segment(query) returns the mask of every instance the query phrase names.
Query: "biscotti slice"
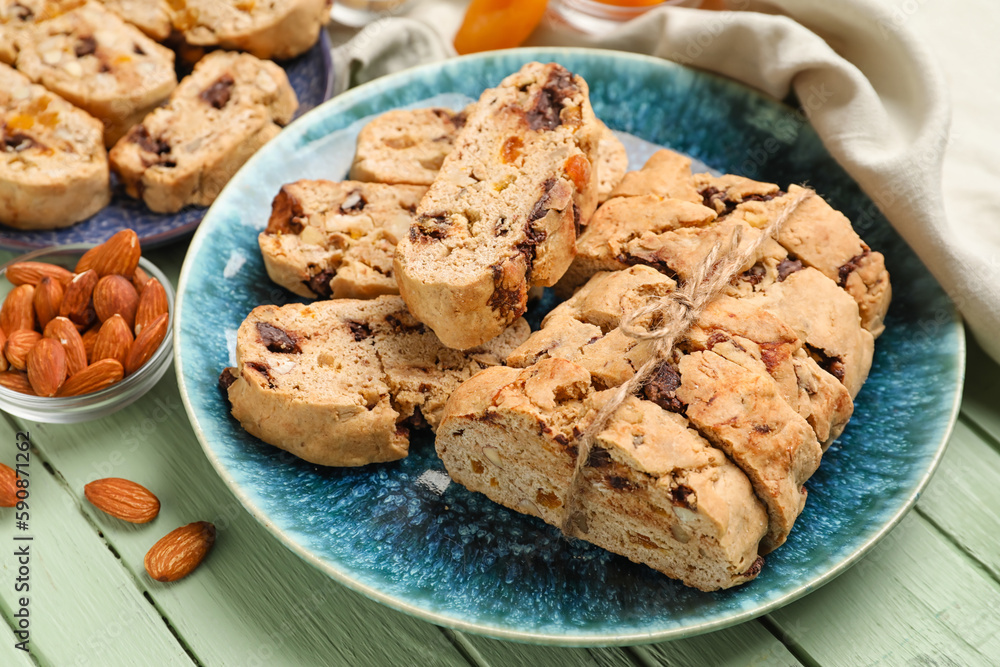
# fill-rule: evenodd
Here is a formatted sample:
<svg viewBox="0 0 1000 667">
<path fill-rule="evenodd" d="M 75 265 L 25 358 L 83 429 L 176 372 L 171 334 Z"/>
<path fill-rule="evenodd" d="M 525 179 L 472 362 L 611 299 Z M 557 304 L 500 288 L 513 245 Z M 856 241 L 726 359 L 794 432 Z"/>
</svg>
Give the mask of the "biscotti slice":
<svg viewBox="0 0 1000 667">
<path fill-rule="evenodd" d="M 173 52 L 155 42 L 97 2 L 92 1 L 54 17 L 38 22 L 18 34 L 15 41 L 17 50 L 16 68 L 24 74 L 105 123 L 105 145 L 110 147 L 133 126 L 168 97 L 177 84 Z"/>
<path fill-rule="evenodd" d="M 359 133 L 356 152 L 350 175 L 351 180 L 398 184 L 431 185 L 446 156 L 451 152 L 457 133 L 464 125 L 471 106 L 459 113 L 440 108 L 408 110 L 394 110 L 380 115 L 368 123 Z M 600 131 L 596 167 L 598 174 L 598 201 L 603 202 L 626 173 L 628 165 L 628 156 L 622 143 L 606 125 L 599 121 Z"/>
<path fill-rule="evenodd" d="M 351 180 L 392 184 L 431 185 L 446 157 L 452 150 L 458 131 L 465 123 L 467 111 L 457 112 L 441 108 L 425 108 L 412 110 L 393 110 L 380 115 L 364 126 L 358 136 L 356 151 L 350 173 Z"/>
<path fill-rule="evenodd" d="M 0 64 L 0 223 L 21 229 L 47 229 L 67 226 L 92 216 L 110 201 L 109 168 L 102 137 L 103 127 L 99 121 L 5 65 Z"/>
<path fill-rule="evenodd" d="M 688 585 L 707 591 L 731 587 L 753 579 L 764 564 L 757 547 L 767 527 L 767 516 L 746 476 L 719 450 L 687 426 L 686 419 L 647 400 L 630 396 L 597 436 L 584 471 L 576 506 L 575 536 L 653 568 Z M 562 359 L 547 359 L 525 370 L 498 367 L 485 370 L 461 386 L 450 399 L 436 437 L 436 450 L 453 480 L 503 505 L 558 526 L 562 523 L 577 452 L 571 442 L 575 432 L 589 423 L 610 392 L 595 392 L 587 369 Z"/>
<path fill-rule="evenodd" d="M 38 22 L 53 18 L 84 4 L 85 0 L 0 0 L 0 62 L 13 65 L 16 60 L 18 46 L 16 37 Z"/>
<path fill-rule="evenodd" d="M 160 42 L 166 40 L 171 34 L 173 28 L 171 18 L 171 0 L 100 0 L 103 5 L 129 23 L 135 26 L 151 38 Z"/>
<path fill-rule="evenodd" d="M 111 166 L 121 177 L 130 196 L 142 199 L 152 211 L 165 213 L 176 212 L 186 205 L 209 206 L 238 169 L 261 147 L 279 133 L 280 127 L 290 121 L 299 104 L 283 70 L 273 63 L 260 60 L 249 54 L 217 51 L 204 57 L 174 91 L 167 105 L 154 111 L 117 143 L 110 153 Z"/>
<path fill-rule="evenodd" d="M 329 20 L 330 0 L 290 0 L 263 2 L 251 0 L 188 0 L 174 3 L 173 23 L 188 44 L 199 46 L 216 46 L 221 48 L 244 51 L 263 59 L 285 59 L 294 57 L 306 51 L 316 43 L 321 27 Z"/>
<path fill-rule="evenodd" d="M 505 79 L 498 88 L 486 90 L 473 109 L 434 182 L 422 200 L 408 235 L 396 248 L 395 271 L 400 293 L 415 316 L 433 328 L 446 346 L 465 350 L 496 336 L 525 311 L 529 287 L 554 284 L 573 260 L 578 223 L 589 218 L 596 205 L 596 158 L 599 130 L 589 102 L 586 82 L 559 65 L 531 63 Z"/>
<path fill-rule="evenodd" d="M 284 185 L 272 204 L 272 212 L 266 229 L 257 237 L 269 278 L 300 296 L 316 298 L 371 298 L 384 294 L 398 294 L 392 266 L 396 244 L 407 232 L 420 199 L 426 191 L 426 186 L 390 185 L 349 181 L 341 182 L 303 180 Z"/>
<path fill-rule="evenodd" d="M 769 512 L 769 530 L 761 549 L 770 550 L 782 544 L 805 503 L 804 483 L 818 467 L 823 448 L 818 439 L 826 421 L 839 433 L 854 407 L 842 386 L 837 394 L 804 396 L 798 385 L 797 362 L 810 364 L 795 333 L 775 316 L 729 296 L 715 300 L 675 348 L 672 358 L 662 361 L 645 385 L 646 396 L 668 410 L 684 415 L 711 442 L 725 451 L 746 473 Z M 543 321 L 542 328 L 508 357 L 508 364 L 538 363 L 547 358 L 564 358 L 588 370 L 597 388 L 615 387 L 630 379 L 652 353 L 652 344 L 629 338 L 616 327 L 625 313 L 672 292 L 676 283 L 649 267 L 637 266 L 629 270 L 597 275 L 572 298 L 558 307 Z M 828 413 L 814 425 L 806 418 L 818 410 Z M 585 338 L 583 327 L 589 328 L 590 338 Z M 839 384 L 831 377 L 828 388 Z"/>
<path fill-rule="evenodd" d="M 461 383 L 483 368 L 502 363 L 505 356 L 528 336 L 529 326 L 522 319 L 485 346 L 462 353 L 443 347 L 434 335 L 409 314 L 399 296 L 384 296 L 369 301 L 345 300 L 256 307 L 238 329 L 236 352 L 237 368 L 224 371 L 220 382 L 226 389 L 233 415 L 249 433 L 312 463 L 333 466 L 355 466 L 404 458 L 408 452 L 410 426 L 428 424 L 433 429 L 439 424 L 445 402 Z"/>
</svg>

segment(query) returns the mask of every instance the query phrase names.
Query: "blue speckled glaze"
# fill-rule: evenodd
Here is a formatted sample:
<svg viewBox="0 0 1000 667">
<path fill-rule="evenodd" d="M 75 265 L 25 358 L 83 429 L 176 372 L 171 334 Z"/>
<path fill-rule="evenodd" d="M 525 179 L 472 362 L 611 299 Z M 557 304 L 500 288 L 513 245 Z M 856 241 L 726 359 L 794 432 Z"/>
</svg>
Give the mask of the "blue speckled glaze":
<svg viewBox="0 0 1000 667">
<path fill-rule="evenodd" d="M 572 645 L 639 643 L 700 633 L 758 616 L 814 589 L 846 569 L 894 525 L 915 500 L 937 462 L 954 419 L 964 368 L 964 335 L 952 305 L 930 274 L 854 183 L 826 152 L 812 129 L 787 108 L 731 82 L 654 59 L 610 52 L 535 48 L 457 59 L 387 77 L 342 95 L 300 120 L 252 159 L 208 213 L 191 246 L 180 280 L 175 365 L 188 412 L 209 458 L 246 507 L 288 547 L 341 582 L 377 600 L 436 623 L 503 638 Z M 708 594 L 689 589 L 653 571 L 580 541 L 568 541 L 543 522 L 505 509 L 448 481 L 429 436 L 414 438 L 408 459 L 356 469 L 324 469 L 298 460 L 245 434 L 230 416 L 215 379 L 229 360 L 232 334 L 253 305 L 295 300 L 268 281 L 256 246 L 256 234 L 268 217 L 271 199 L 282 183 L 301 177 L 342 178 L 351 150 L 322 150 L 324 139 L 368 116 L 448 92 L 473 96 L 533 59 L 558 61 L 588 79 L 595 110 L 611 127 L 690 154 L 713 167 L 784 184 L 807 181 L 852 219 L 870 246 L 885 253 L 895 292 L 885 334 L 878 340 L 872 374 L 859 397 L 853 419 L 809 483 L 809 501 L 787 543 L 771 555 L 757 580 L 733 590 Z"/>
<path fill-rule="evenodd" d="M 52 230 L 30 231 L 17 230 L 0 225 L 0 248 L 21 251 L 28 249 L 76 243 L 101 243 L 121 229 L 132 228 L 137 232 L 144 249 L 164 244 L 192 233 L 205 215 L 205 208 L 188 207 L 175 214 L 160 214 L 149 211 L 143 203 L 126 195 L 116 176 L 112 173 L 112 199 L 109 205 L 88 219 L 67 228 Z M 330 97 L 332 90 L 332 69 L 329 39 L 325 31 L 321 31 L 321 39 L 308 51 L 295 59 L 279 63 L 283 66 L 300 103 L 297 117 L 311 110 Z"/>
</svg>

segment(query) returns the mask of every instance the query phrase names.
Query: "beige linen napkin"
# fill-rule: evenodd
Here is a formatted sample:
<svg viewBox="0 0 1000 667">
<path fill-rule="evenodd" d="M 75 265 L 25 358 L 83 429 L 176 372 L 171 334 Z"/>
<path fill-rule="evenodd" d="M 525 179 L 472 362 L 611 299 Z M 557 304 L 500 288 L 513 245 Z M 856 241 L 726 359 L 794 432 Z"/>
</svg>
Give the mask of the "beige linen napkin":
<svg viewBox="0 0 1000 667">
<path fill-rule="evenodd" d="M 531 36 L 531 45 L 580 45 L 647 53 L 729 76 L 782 100 L 793 89 L 827 148 L 868 194 L 944 286 L 987 351 L 1000 361 L 1000 266 L 996 245 L 983 242 L 984 230 L 997 226 L 987 219 L 946 218 L 942 194 L 942 161 L 948 138 L 950 115 L 946 83 L 933 58 L 908 28 L 905 14 L 874 0 L 728 0 L 733 12 L 715 12 L 678 8 L 659 8 L 598 38 L 581 35 L 543 26 Z M 464 10 L 463 2 L 429 0 L 414 7 L 408 19 L 381 19 L 334 52 L 341 73 L 352 72 L 357 83 L 397 69 L 452 56 L 451 38 Z"/>
</svg>

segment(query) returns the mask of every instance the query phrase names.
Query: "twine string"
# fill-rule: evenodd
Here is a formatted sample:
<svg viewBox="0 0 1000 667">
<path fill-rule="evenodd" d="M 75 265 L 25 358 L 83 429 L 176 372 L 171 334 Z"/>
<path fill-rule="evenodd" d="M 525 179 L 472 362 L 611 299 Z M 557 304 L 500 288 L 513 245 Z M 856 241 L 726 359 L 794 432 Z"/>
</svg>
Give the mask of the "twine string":
<svg viewBox="0 0 1000 667">
<path fill-rule="evenodd" d="M 716 244 L 696 267 L 680 289 L 671 292 L 627 313 L 622 318 L 618 328 L 627 336 L 637 341 L 652 342 L 651 356 L 643 363 L 630 380 L 617 387 L 587 427 L 575 437 L 577 453 L 574 469 L 566 493 L 560 528 L 565 535 L 574 536 L 578 527 L 583 534 L 587 532 L 585 517 L 578 511 L 579 499 L 583 486 L 584 474 L 595 439 L 628 396 L 638 392 L 652 371 L 664 360 L 669 360 L 677 341 L 693 324 L 709 304 L 723 292 L 744 265 L 754 257 L 765 242 L 778 234 L 782 226 L 802 203 L 815 193 L 809 189 L 803 189 L 765 226 L 754 240 L 741 247 L 742 238 L 741 229 L 737 227 L 726 241 Z"/>
</svg>

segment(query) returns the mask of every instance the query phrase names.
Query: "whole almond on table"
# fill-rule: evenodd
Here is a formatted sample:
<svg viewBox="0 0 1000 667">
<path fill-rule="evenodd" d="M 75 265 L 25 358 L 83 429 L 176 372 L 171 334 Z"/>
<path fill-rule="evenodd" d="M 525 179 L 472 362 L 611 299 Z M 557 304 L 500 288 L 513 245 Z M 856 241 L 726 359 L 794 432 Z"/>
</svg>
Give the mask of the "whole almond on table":
<svg viewBox="0 0 1000 667">
<path fill-rule="evenodd" d="M 66 317 L 74 323 L 79 330 L 84 330 L 98 320 L 92 304 L 92 297 L 94 289 L 99 279 L 97 272 L 92 269 L 88 270 L 75 276 L 66 287 L 59 313 L 60 317 Z"/>
<path fill-rule="evenodd" d="M 168 314 L 163 314 L 145 326 L 132 344 L 125 367 L 126 374 L 130 375 L 135 372 L 153 356 L 166 334 L 168 323 Z"/>
<path fill-rule="evenodd" d="M 189 524 L 173 531 L 162 538 L 147 553 L 144 560 L 145 568 L 150 577 L 160 582 L 173 582 L 190 574 L 203 560 L 215 543 L 216 531 L 213 524 L 201 521 Z"/>
<path fill-rule="evenodd" d="M 90 267 L 102 277 L 114 274 L 118 274 L 129 279 L 133 277 L 141 255 L 141 249 L 137 234 L 132 229 L 125 229 L 115 234 L 98 247 L 90 263 Z"/>
<path fill-rule="evenodd" d="M 83 273 L 92 268 L 94 259 L 102 246 L 95 246 L 84 253 L 78 261 L 74 270 L 74 273 L 78 274 Z"/>
<path fill-rule="evenodd" d="M 105 478 L 88 483 L 84 488 L 85 497 L 98 509 L 116 518 L 135 524 L 148 523 L 158 515 L 160 503 L 157 497 L 142 485 L 123 478 Z"/>
<path fill-rule="evenodd" d="M 151 278 L 146 284 L 138 305 L 135 318 L 135 329 L 136 335 L 140 334 L 143 327 L 161 315 L 168 313 L 168 303 L 165 289 L 158 279 Z"/>
<path fill-rule="evenodd" d="M 29 352 L 42 337 L 37 331 L 25 329 L 20 329 L 9 335 L 4 348 L 4 353 L 11 367 L 20 371 L 25 371 Z"/>
<path fill-rule="evenodd" d="M 115 314 L 103 323 L 96 338 L 92 352 L 92 359 L 96 361 L 109 358 L 117 360 L 124 366 L 127 362 L 130 350 L 133 343 L 133 338 L 131 329 L 122 316 Z"/>
<path fill-rule="evenodd" d="M 31 395 L 36 395 L 28 380 L 26 373 L 14 370 L 0 372 L 0 385 L 15 392 Z"/>
<path fill-rule="evenodd" d="M 77 396 L 102 390 L 122 380 L 124 376 L 124 369 L 121 363 L 114 359 L 102 359 L 91 364 L 68 378 L 56 394 L 57 397 Z"/>
<path fill-rule="evenodd" d="M 139 295 L 130 281 L 121 275 L 114 274 L 100 278 L 93 291 L 93 305 L 98 318 L 102 323 L 115 314 L 117 314 L 124 318 L 131 330 L 135 323 L 136 313 L 139 301 Z"/>
<path fill-rule="evenodd" d="M 33 285 L 18 285 L 8 294 L 0 308 L 0 327 L 9 335 L 19 330 L 34 330 L 35 318 L 33 301 L 35 289 Z"/>
<path fill-rule="evenodd" d="M 67 378 L 66 356 L 62 345 L 57 340 L 49 338 L 42 338 L 32 348 L 27 356 L 26 368 L 29 382 L 38 396 L 54 397 Z"/>
<path fill-rule="evenodd" d="M 39 327 L 44 328 L 53 319 L 58 316 L 59 311 L 65 291 L 62 283 L 52 277 L 46 276 L 36 286 L 33 299 L 35 314 Z"/>
<path fill-rule="evenodd" d="M 87 366 L 88 358 L 83 339 L 73 323 L 66 317 L 56 317 L 47 324 L 43 331 L 43 337 L 58 340 L 62 345 L 66 353 L 68 374 L 73 375 Z"/>
<path fill-rule="evenodd" d="M 7 465 L 0 463 L 0 507 L 14 507 L 17 502 L 16 492 L 17 488 L 16 484 L 17 476 L 15 471 Z"/>
<path fill-rule="evenodd" d="M 11 264 L 6 271 L 6 278 L 15 285 L 29 284 L 36 287 L 44 277 L 50 277 L 62 284 L 68 283 L 73 278 L 73 273 L 63 267 L 49 263 L 27 261 Z"/>
</svg>

